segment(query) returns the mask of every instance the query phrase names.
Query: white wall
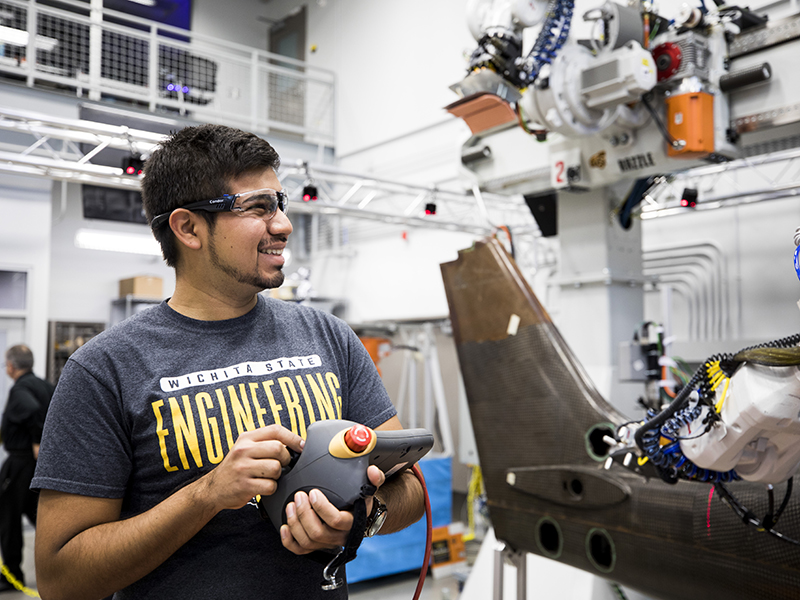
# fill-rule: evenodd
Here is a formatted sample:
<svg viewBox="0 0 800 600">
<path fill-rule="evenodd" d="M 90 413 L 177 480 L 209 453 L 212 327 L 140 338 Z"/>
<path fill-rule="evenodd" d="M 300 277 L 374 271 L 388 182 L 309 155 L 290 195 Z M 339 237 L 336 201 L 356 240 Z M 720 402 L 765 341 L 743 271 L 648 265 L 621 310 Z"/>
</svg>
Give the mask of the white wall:
<svg viewBox="0 0 800 600">
<path fill-rule="evenodd" d="M 800 283 L 793 267 L 794 237 L 795 228 L 800 227 L 800 202 L 796 199 L 784 199 L 710 211 L 704 211 L 645 222 L 643 229 L 643 245 L 645 249 L 683 243 L 713 242 L 719 245 L 727 258 L 732 315 L 733 342 L 764 341 L 785 336 L 800 330 L 800 312 L 796 304 L 800 295 Z M 681 339 L 688 337 L 686 301 L 675 295 L 673 303 L 677 327 L 675 333 Z M 657 300 L 646 304 L 648 318 L 661 321 L 661 308 Z M 737 298 L 741 298 L 741 316 L 736 313 Z"/>
<path fill-rule="evenodd" d="M 441 318 L 449 314 L 439 264 L 457 259 L 457 249 L 471 246 L 473 239 L 472 235 L 428 230 L 411 230 L 388 226 L 381 229 L 384 235 L 358 244 L 349 256 L 322 253 L 312 264 L 313 284 L 320 296 L 347 299 L 347 319 L 355 323 L 382 320 Z"/>
<path fill-rule="evenodd" d="M 274 0 L 267 4 L 267 16 L 278 18 L 286 15 L 296 6 L 306 3 L 308 14 L 307 46 L 317 45 L 316 53 L 307 52 L 307 60 L 315 66 L 335 71 L 337 75 L 336 123 L 338 136 L 337 153 L 343 155 L 439 121 L 446 117 L 443 107 L 457 99 L 447 86 L 462 79 L 465 67 L 462 52 L 475 44 L 465 26 L 465 0 L 410 0 L 403 2 L 388 0 L 329 0 L 325 2 L 301 2 L 297 0 Z"/>
<path fill-rule="evenodd" d="M 348 302 L 348 319 L 357 322 L 391 319 L 414 319 L 445 316 L 448 312 L 440 270 L 440 263 L 457 259 L 457 250 L 470 247 L 478 237 L 472 234 L 384 225 L 374 222 L 349 220 L 350 238 L 354 241 L 351 253 L 343 258 L 320 253 L 312 264 L 312 280 L 320 295 L 346 298 Z M 413 134 L 354 153 L 338 162 L 343 168 L 392 180 L 447 189 L 463 189 L 463 182 L 459 180 L 460 148 L 469 131 L 461 121 L 449 120 Z M 368 208 L 381 211 L 380 200 L 376 198 Z M 422 214 L 424 207 L 419 206 L 418 213 Z M 409 203 L 415 199 L 412 194 L 408 199 Z"/>
<path fill-rule="evenodd" d="M 110 323 L 111 317 L 111 302 L 119 297 L 119 280 L 141 275 L 160 276 L 164 282 L 164 297 L 169 297 L 174 287 L 174 271 L 167 267 L 160 256 L 149 256 L 111 251 L 76 248 L 74 241 L 77 230 L 82 228 L 104 231 L 150 235 L 150 228 L 145 225 L 107 221 L 83 219 L 80 185 L 67 184 L 67 201 L 63 212 L 61 200 L 62 184 L 56 181 L 53 187 L 53 223 L 51 237 L 51 249 L 50 304 L 49 319 L 59 321 L 100 322 Z"/>
<path fill-rule="evenodd" d="M 269 23 L 258 19 L 265 13 L 265 3 L 257 0 L 192 0 L 191 25 L 192 32 L 219 38 L 263 50 L 267 50 L 267 44 Z"/>
<path fill-rule="evenodd" d="M 34 370 L 37 375 L 44 376 L 46 368 L 46 351 L 49 277 L 50 273 L 50 181 L 3 175 L 0 192 L 0 269 L 14 271 L 27 271 L 27 293 L 28 313 L 25 325 L 25 342 L 33 351 L 35 363 Z M 1 348 L 0 352 L 4 353 L 6 348 Z"/>
</svg>

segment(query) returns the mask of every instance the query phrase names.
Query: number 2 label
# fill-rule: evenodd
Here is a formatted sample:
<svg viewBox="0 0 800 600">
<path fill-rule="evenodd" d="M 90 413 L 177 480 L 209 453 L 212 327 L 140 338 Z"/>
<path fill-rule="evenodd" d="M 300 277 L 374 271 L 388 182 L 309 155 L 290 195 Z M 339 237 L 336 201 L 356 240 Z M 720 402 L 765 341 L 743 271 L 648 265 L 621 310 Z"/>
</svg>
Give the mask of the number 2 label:
<svg viewBox="0 0 800 600">
<path fill-rule="evenodd" d="M 560 160 L 555 163 L 555 181 L 554 179 L 556 185 L 563 184 L 565 183 L 564 177 L 563 177 L 565 169 L 565 164 L 563 160 Z"/>
</svg>

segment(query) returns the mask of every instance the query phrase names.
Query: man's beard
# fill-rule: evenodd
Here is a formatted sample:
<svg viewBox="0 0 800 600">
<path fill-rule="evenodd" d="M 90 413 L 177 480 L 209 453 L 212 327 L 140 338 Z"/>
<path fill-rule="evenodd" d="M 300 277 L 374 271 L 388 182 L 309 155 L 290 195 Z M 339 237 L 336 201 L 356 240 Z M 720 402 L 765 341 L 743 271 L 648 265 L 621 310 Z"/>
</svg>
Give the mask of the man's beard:
<svg viewBox="0 0 800 600">
<path fill-rule="evenodd" d="M 212 237 L 209 240 L 209 253 L 212 264 L 229 276 L 233 278 L 240 283 L 254 286 L 261 290 L 276 288 L 280 287 L 283 283 L 285 278 L 284 274 L 280 269 L 276 274 L 266 277 L 261 274 L 256 266 L 255 272 L 245 272 L 233 266 L 223 263 L 216 251 L 216 247 Z M 282 269 L 282 267 L 277 268 Z"/>
</svg>

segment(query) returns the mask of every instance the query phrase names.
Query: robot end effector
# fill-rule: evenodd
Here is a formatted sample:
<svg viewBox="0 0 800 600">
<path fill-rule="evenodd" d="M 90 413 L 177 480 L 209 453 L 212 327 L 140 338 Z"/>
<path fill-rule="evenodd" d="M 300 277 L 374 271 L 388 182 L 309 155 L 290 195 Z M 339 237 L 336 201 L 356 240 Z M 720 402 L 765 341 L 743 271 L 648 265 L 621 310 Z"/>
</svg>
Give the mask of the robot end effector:
<svg viewBox="0 0 800 600">
<path fill-rule="evenodd" d="M 649 408 L 645 421 L 624 423 L 618 428 L 607 468 L 617 461 L 641 474 L 645 474 L 641 467 L 646 465 L 672 484 L 680 479 L 712 483 L 733 481 L 738 479 L 775 486 L 791 478 L 800 466 L 800 333 L 779 340 L 744 349 L 734 354 L 718 354 L 708 358 L 676 394 L 669 405 Z"/>
<path fill-rule="evenodd" d="M 529 119 L 552 131 L 581 135 L 598 131 L 617 118 L 617 107 L 636 102 L 656 85 L 656 68 L 651 54 L 641 46 L 641 16 L 639 10 L 608 3 L 599 12 L 599 22 L 607 23 L 608 37 L 605 43 L 596 42 L 592 49 L 580 44 L 565 45 L 572 21 L 573 0 L 563 0 L 554 3 L 548 13 L 548 3 L 540 0 L 511 1 L 472 0 L 467 7 L 469 26 L 479 45 L 471 55 L 466 79 L 450 87 L 463 98 L 452 107 L 479 95 L 489 93 L 517 106 Z M 540 22 L 542 26 L 535 42 L 527 54 L 523 55 L 522 31 Z M 642 116 L 633 117 L 627 109 L 628 126 L 635 127 L 644 123 Z M 590 16 L 591 11 L 583 18 L 594 19 Z"/>
</svg>

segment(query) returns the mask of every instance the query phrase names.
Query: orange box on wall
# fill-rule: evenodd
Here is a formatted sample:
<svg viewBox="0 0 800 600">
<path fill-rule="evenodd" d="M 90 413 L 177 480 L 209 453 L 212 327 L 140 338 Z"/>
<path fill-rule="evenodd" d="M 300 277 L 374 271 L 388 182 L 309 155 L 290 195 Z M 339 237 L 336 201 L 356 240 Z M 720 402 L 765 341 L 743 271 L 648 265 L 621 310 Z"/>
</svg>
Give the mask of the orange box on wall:
<svg viewBox="0 0 800 600">
<path fill-rule="evenodd" d="M 666 98 L 667 128 L 672 138 L 686 141 L 685 147 L 679 150 L 668 145 L 668 155 L 674 157 L 698 158 L 714 152 L 714 120 L 713 95 L 705 92 L 677 94 Z"/>
</svg>

